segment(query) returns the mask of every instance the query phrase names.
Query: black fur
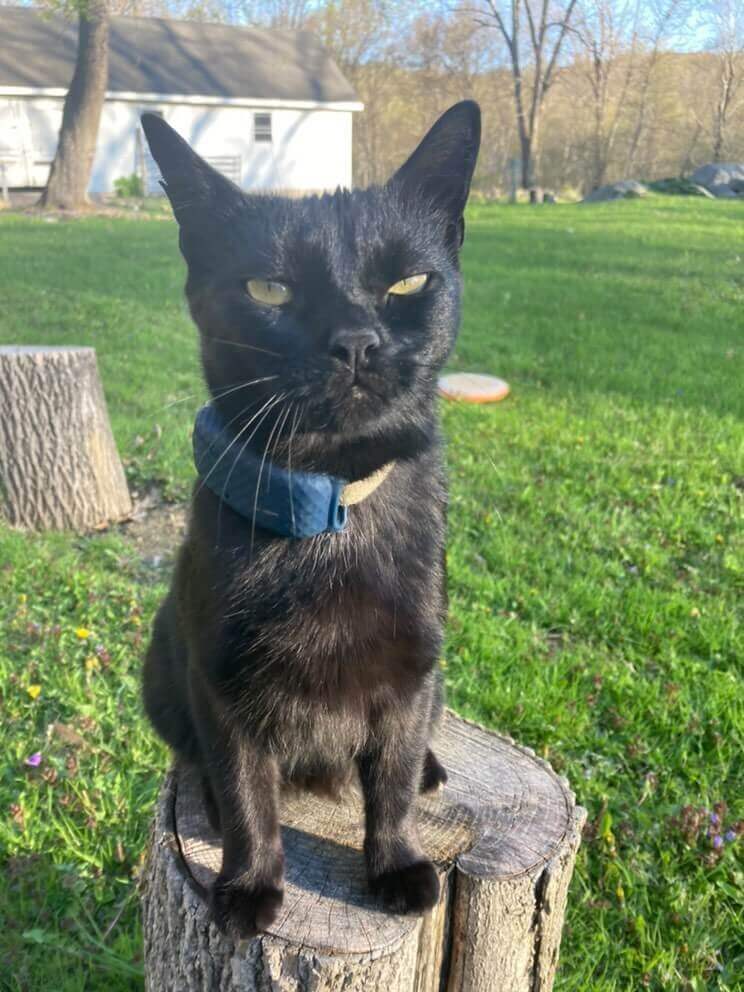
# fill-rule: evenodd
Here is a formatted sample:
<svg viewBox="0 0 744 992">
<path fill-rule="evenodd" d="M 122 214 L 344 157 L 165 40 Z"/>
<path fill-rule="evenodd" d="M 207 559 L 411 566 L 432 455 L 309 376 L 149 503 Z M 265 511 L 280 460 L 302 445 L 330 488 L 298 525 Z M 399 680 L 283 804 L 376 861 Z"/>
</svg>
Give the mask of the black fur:
<svg viewBox="0 0 744 992">
<path fill-rule="evenodd" d="M 230 933 L 245 936 L 272 923 L 281 904 L 283 860 L 276 806 L 284 783 L 334 793 L 357 771 L 367 804 L 365 853 L 371 885 L 386 903 L 399 910 L 424 911 L 438 899 L 438 879 L 417 838 L 411 809 L 418 789 L 436 789 L 447 777 L 427 743 L 442 706 L 440 656 L 446 611 L 445 564 L 446 491 L 436 413 L 436 378 L 455 341 L 460 318 L 460 279 L 457 254 L 463 235 L 462 215 L 479 145 L 479 108 L 468 101 L 448 110 L 386 187 L 295 200 L 245 194 L 210 168 L 159 117 L 143 116 L 144 127 L 180 227 L 180 245 L 188 266 L 187 296 L 199 333 L 208 389 L 236 435 L 235 454 L 245 442 L 277 464 L 359 480 L 394 459 L 395 467 L 379 489 L 350 510 L 346 531 L 297 541 L 271 535 L 235 513 L 199 481 L 195 486 L 188 534 L 179 556 L 171 589 L 156 618 L 144 672 L 144 702 L 154 727 L 179 755 L 202 769 L 207 815 L 223 835 L 223 865 L 211 897 L 215 920 Z M 277 309 L 255 303 L 244 290 L 248 278 L 279 279 L 293 288 L 293 301 Z M 391 299 L 385 291 L 399 279 L 423 272 L 432 274 L 422 295 Z"/>
</svg>

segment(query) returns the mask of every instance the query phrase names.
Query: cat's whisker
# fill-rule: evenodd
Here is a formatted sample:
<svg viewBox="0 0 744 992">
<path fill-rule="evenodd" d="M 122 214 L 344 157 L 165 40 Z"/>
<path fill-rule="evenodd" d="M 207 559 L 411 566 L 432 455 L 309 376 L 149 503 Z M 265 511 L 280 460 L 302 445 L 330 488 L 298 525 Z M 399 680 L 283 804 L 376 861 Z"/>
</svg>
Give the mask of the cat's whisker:
<svg viewBox="0 0 744 992">
<path fill-rule="evenodd" d="M 170 408 L 181 403 L 198 397 L 202 395 L 201 393 L 193 393 L 175 399 L 157 408 L 156 410 L 152 411 L 153 414 Z"/>
<path fill-rule="evenodd" d="M 259 468 L 259 472 L 256 487 L 254 500 L 251 530 L 251 538 L 249 554 L 249 559 L 252 561 L 254 544 L 256 517 L 261 480 L 263 469 L 269 448 L 281 414 L 278 414 L 267 440 Z"/>
<path fill-rule="evenodd" d="M 222 390 L 216 391 L 212 394 L 213 398 L 219 399 L 231 393 L 240 389 L 278 378 L 278 375 L 273 375 L 225 387 Z M 202 397 L 203 393 L 192 393 L 175 399 L 152 411 L 151 415 L 170 408 L 188 400 Z"/>
<path fill-rule="evenodd" d="M 221 462 L 244 433 L 264 410 L 271 405 L 276 398 L 275 393 L 260 409 L 240 430 L 219 457 L 206 475 L 201 481 L 194 494 L 194 498 L 198 494 Z"/>
<path fill-rule="evenodd" d="M 221 527 L 221 519 L 222 507 L 224 500 L 224 496 L 228 489 L 229 483 L 235 468 L 247 446 L 255 435 L 270 412 L 277 405 L 285 398 L 284 394 L 275 395 L 271 398 L 276 400 L 269 406 L 249 436 L 245 440 L 235 458 L 226 478 L 221 491 L 218 511 L 217 532 L 217 540 L 219 545 L 219 539 Z"/>
<path fill-rule="evenodd" d="M 223 344 L 237 348 L 246 349 L 262 353 L 273 357 L 282 358 L 287 357 L 279 353 L 267 349 L 241 342 L 237 342 L 225 339 L 208 336 L 207 341 Z"/>
<path fill-rule="evenodd" d="M 220 433 L 224 433 L 236 420 L 247 414 L 252 407 L 261 402 L 261 398 L 248 403 L 242 407 L 240 411 L 235 415 L 225 424 Z M 209 443 L 208 451 L 211 451 L 214 445 L 217 441 L 217 437 Z"/>
<path fill-rule="evenodd" d="M 265 382 L 276 380 L 280 376 L 274 375 L 261 377 L 247 382 L 240 383 L 230 388 L 227 388 L 223 391 L 216 391 L 212 394 L 213 398 L 219 399 L 245 388 Z"/>
<path fill-rule="evenodd" d="M 291 519 L 293 534 L 295 530 L 295 517 L 293 497 L 292 472 L 292 441 L 296 431 L 301 408 L 301 404 L 298 404 L 293 415 L 293 421 L 289 436 L 288 447 L 288 462 L 289 484 L 289 497 Z"/>
<path fill-rule="evenodd" d="M 272 471 L 278 445 L 289 415 L 294 404 L 291 402 L 286 408 L 282 422 L 272 448 L 267 479 L 267 489 L 270 484 Z"/>
<path fill-rule="evenodd" d="M 259 399 L 248 403 L 241 408 L 224 426 L 222 433 L 243 416 L 247 414 L 251 407 L 261 402 L 260 397 Z M 268 381 L 268 379 L 276 379 L 277 375 L 272 377 L 266 377 L 263 379 L 255 380 L 250 383 L 242 384 L 246 386 L 253 385 L 262 381 Z M 207 450 L 211 451 L 217 439 L 211 441 Z M 227 393 L 213 394 L 213 397 L 218 399 Z"/>
</svg>

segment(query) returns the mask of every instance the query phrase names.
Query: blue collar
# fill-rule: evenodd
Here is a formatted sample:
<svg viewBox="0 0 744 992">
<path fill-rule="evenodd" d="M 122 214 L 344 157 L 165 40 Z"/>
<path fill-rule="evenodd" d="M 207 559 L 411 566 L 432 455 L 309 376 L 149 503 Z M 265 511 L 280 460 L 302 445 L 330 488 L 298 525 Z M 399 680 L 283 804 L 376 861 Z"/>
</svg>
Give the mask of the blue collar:
<svg viewBox="0 0 744 992">
<path fill-rule="evenodd" d="M 349 481 L 327 475 L 287 470 L 268 461 L 264 462 L 246 446 L 242 448 L 241 443 L 227 428 L 221 416 L 211 403 L 200 408 L 196 418 L 193 437 L 194 462 L 204 484 L 236 512 L 251 520 L 255 519 L 255 525 L 286 537 L 303 538 L 323 533 L 340 532 L 346 527 L 347 507 L 342 501 L 343 490 Z"/>
</svg>

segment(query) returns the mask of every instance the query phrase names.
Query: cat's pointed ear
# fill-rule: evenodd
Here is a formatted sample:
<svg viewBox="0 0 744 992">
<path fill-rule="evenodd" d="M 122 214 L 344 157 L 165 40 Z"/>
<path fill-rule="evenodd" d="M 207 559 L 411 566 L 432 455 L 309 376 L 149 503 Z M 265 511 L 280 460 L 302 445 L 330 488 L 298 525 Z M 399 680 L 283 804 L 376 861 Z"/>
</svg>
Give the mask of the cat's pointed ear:
<svg viewBox="0 0 744 992">
<path fill-rule="evenodd" d="M 146 113 L 141 116 L 141 123 L 151 152 L 160 170 L 162 177 L 161 183 L 170 202 L 179 225 L 183 226 L 194 214 L 194 207 L 212 207 L 223 197 L 240 195 L 242 191 L 201 158 L 178 133 L 158 115 Z"/>
<path fill-rule="evenodd" d="M 480 108 L 476 102 L 468 100 L 454 105 L 437 120 L 412 154 L 390 180 L 388 185 L 396 187 L 406 196 L 422 196 L 446 213 L 459 233 L 461 243 L 463 230 L 462 217 L 476 163 L 480 143 L 481 125 Z"/>
</svg>

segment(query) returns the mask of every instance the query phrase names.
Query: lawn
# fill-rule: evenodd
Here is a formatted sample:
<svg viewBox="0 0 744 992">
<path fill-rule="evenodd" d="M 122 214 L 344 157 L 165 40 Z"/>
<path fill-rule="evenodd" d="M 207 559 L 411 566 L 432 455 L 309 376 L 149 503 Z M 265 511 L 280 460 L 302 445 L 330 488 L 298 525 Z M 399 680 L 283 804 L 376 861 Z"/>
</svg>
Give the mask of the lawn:
<svg viewBox="0 0 744 992">
<path fill-rule="evenodd" d="M 464 256 L 466 320 L 452 368 L 489 370 L 510 380 L 513 396 L 495 407 L 444 406 L 452 492 L 449 556 L 451 614 L 445 664 L 451 706 L 532 746 L 568 777 L 590 817 L 570 895 L 557 990 L 744 990 L 744 760 L 741 603 L 744 568 L 741 516 L 744 474 L 744 204 L 655 197 L 643 202 L 537 208 L 482 206 L 471 209 Z M 4 758 L 0 775 L 0 987 L 31 992 L 142 989 L 141 944 L 135 882 L 166 753 L 142 720 L 137 677 L 152 612 L 164 591 L 167 566 L 155 567 L 122 534 L 25 536 L 0 527 L 0 744 Z M 94 218 L 66 223 L 0 215 L 0 343 L 90 344 L 96 347 L 114 431 L 134 491 L 156 484 L 168 500 L 184 500 L 190 481 L 189 426 L 202 397 L 195 339 L 182 300 L 183 273 L 171 222 Z M 24 763 L 39 752 L 38 768 Z"/>
</svg>

